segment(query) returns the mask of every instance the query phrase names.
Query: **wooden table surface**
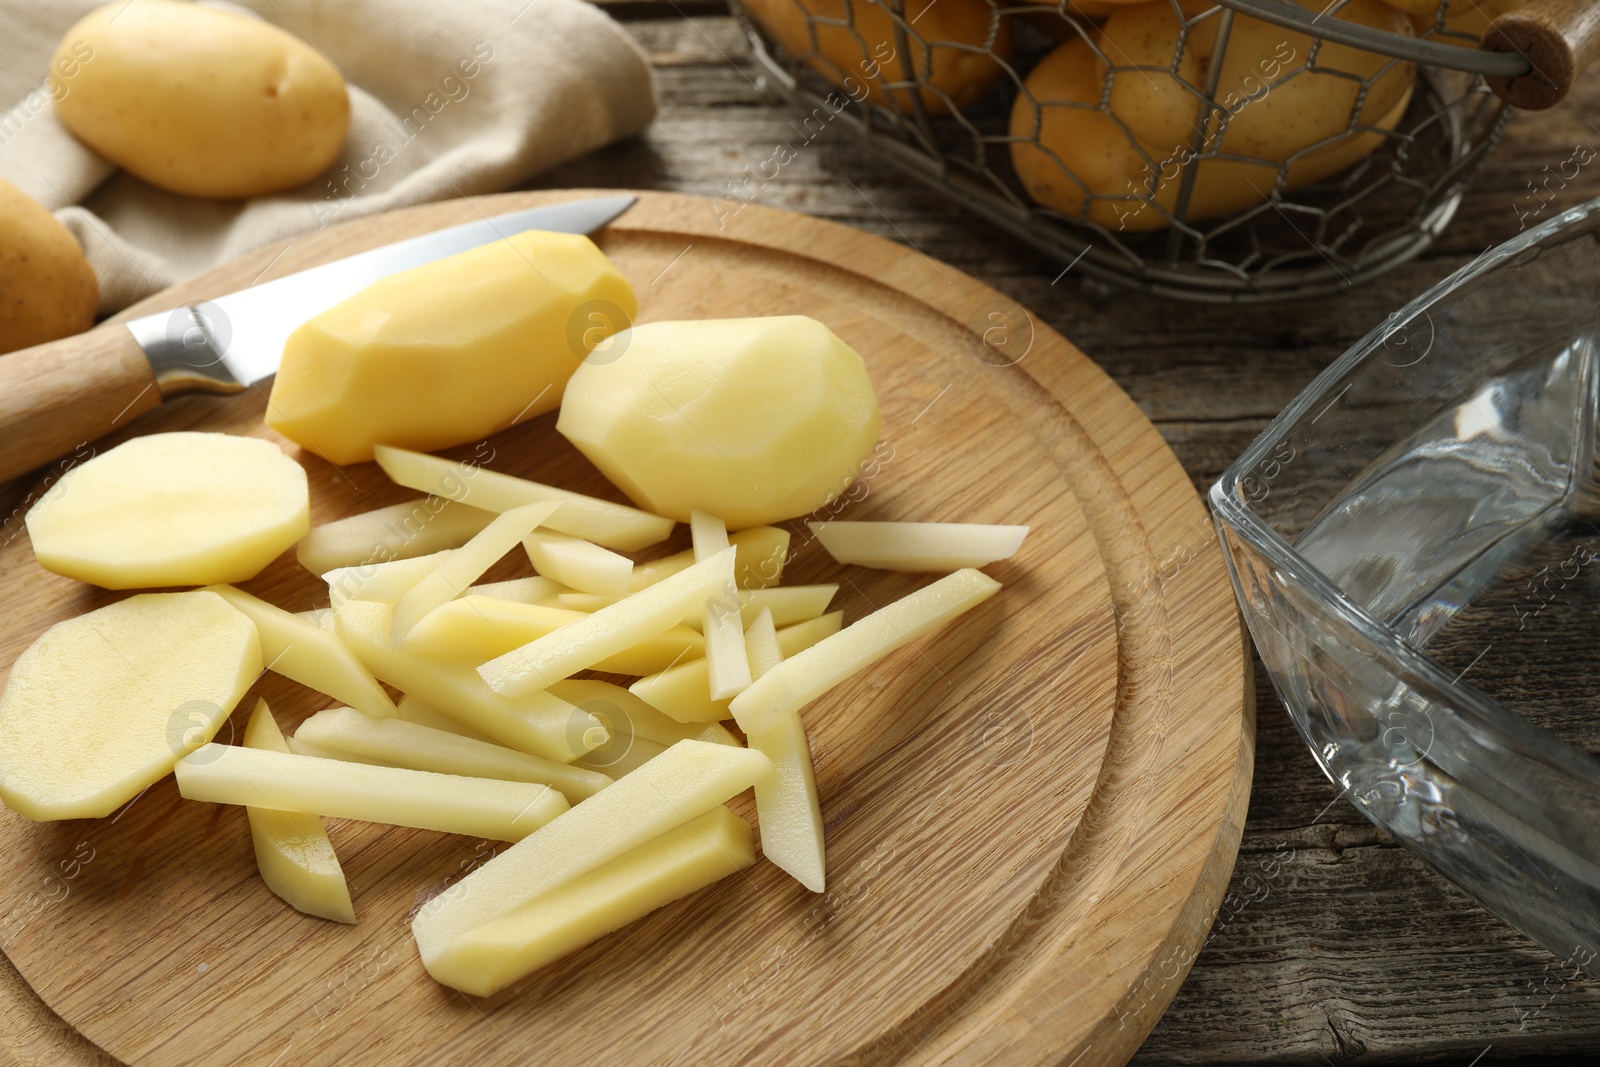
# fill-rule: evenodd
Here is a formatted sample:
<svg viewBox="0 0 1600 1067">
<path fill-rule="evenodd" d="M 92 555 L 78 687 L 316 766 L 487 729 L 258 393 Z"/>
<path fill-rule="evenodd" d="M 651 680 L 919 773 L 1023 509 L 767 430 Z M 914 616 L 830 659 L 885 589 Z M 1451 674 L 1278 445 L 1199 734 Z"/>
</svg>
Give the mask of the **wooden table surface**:
<svg viewBox="0 0 1600 1067">
<path fill-rule="evenodd" d="M 1489 914 L 1363 818 L 1317 769 L 1257 664 L 1259 738 L 1253 797 L 1230 899 L 1178 997 L 1133 1062 L 1141 1067 L 1174 1064 L 1480 1063 L 1600 1051 L 1600 981 L 1568 978 L 1558 960 Z M 1100 307 L 1051 263 L 946 200 L 909 182 L 835 128 L 822 133 L 760 190 L 757 201 L 848 223 L 951 263 L 1015 298 L 1075 342 L 1122 386 L 1160 429 L 1202 492 L 1312 377 L 1388 313 L 1486 248 L 1513 236 L 1532 199 L 1529 183 L 1546 181 L 1579 145 L 1599 145 L 1600 75 L 1595 70 L 1569 101 L 1549 113 L 1516 115 L 1445 237 L 1424 257 L 1373 283 L 1338 296 L 1263 308 L 1216 308 L 1124 295 Z M 650 54 L 657 70 L 662 112 L 647 133 L 541 176 L 533 187 L 636 186 L 721 196 L 779 144 L 793 139 L 792 112 L 759 90 L 738 29 L 717 0 L 624 0 L 606 4 Z M 1600 166 L 1585 168 L 1559 191 L 1550 211 L 1600 195 Z"/>
</svg>

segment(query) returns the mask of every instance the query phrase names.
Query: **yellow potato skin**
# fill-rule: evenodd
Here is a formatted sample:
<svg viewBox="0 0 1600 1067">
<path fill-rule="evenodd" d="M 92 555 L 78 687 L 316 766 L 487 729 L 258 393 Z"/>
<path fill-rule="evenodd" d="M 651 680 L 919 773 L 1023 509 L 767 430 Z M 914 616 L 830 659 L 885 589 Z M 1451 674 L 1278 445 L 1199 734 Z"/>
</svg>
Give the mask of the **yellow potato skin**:
<svg viewBox="0 0 1600 1067">
<path fill-rule="evenodd" d="M 61 122 L 92 149 L 143 180 L 168 191 L 201 198 L 226 199 L 253 197 L 302 185 L 326 169 L 342 152 L 349 121 L 349 98 L 342 76 L 325 58 L 300 39 L 269 24 L 237 13 L 175 0 L 118 1 L 85 15 L 60 41 L 54 63 L 87 45 L 94 57 L 81 65 L 55 106 Z"/>
<path fill-rule="evenodd" d="M 10 183 L 0 180 L 0 355 L 84 331 L 92 325 L 98 300 L 97 278 L 76 239 L 47 210 Z"/>
<path fill-rule="evenodd" d="M 1167 216 L 1144 200 L 1154 187 L 1155 204 L 1174 212 L 1200 111 L 1198 92 L 1214 41 L 1213 19 L 1195 26 L 1176 73 L 1117 71 L 1108 97 L 1114 118 L 1099 109 L 1109 71 L 1082 38 L 1062 44 L 1035 67 L 1011 112 L 1012 160 L 1029 195 L 1038 203 L 1077 216 L 1091 194 L 1086 219 L 1109 229 L 1135 233 L 1167 227 Z M 1310 39 L 1240 15 L 1235 20 L 1216 95 L 1228 112 L 1225 122 L 1213 112 L 1205 134 L 1206 149 L 1252 157 L 1262 162 L 1216 159 L 1200 161 L 1187 215 L 1192 221 L 1232 213 L 1263 201 L 1281 181 L 1290 190 L 1345 170 L 1375 150 L 1402 118 L 1411 98 L 1414 75 L 1411 65 L 1324 42 L 1317 55 L 1318 69 L 1348 71 L 1371 81 L 1359 113 L 1360 123 L 1375 129 L 1347 135 L 1361 83 L 1329 73 L 1294 72 L 1306 62 Z M 1119 11 L 1105 25 L 1099 44 L 1121 66 L 1168 65 L 1174 54 L 1178 21 L 1166 4 L 1148 4 Z M 1407 18 L 1376 0 L 1357 0 L 1340 15 L 1409 35 Z"/>
<path fill-rule="evenodd" d="M 1490 22 L 1501 14 L 1524 7 L 1529 0 L 1451 0 L 1445 14 L 1445 28 L 1449 32 L 1481 37 Z M 1410 15 L 1418 36 L 1436 27 L 1440 0 L 1384 0 L 1392 7 Z"/>
<path fill-rule="evenodd" d="M 1151 0 L 1062 0 L 1061 4 L 1040 3 L 1027 10 L 1007 13 L 1007 17 L 1017 19 L 1028 24 L 1058 43 L 1073 39 L 1080 35 L 1080 30 L 1064 17 L 1062 12 L 1079 20 L 1103 20 L 1128 4 L 1147 3 Z"/>
<path fill-rule="evenodd" d="M 558 407 L 569 379 L 588 352 L 637 315 L 637 301 L 630 285 L 587 236 L 529 231 L 387 277 L 302 325 L 287 339 L 265 422 L 287 438 L 339 465 L 372 460 L 376 443 L 430 452 L 471 442 Z"/>
<path fill-rule="evenodd" d="M 984 0 L 906 0 L 903 14 L 912 31 L 908 38 L 912 55 L 909 71 L 900 47 L 894 17 L 881 0 L 813 0 L 812 0 L 746 0 L 746 10 L 786 51 L 797 56 L 810 56 L 806 64 L 856 99 L 909 111 L 913 107 L 910 89 L 887 90 L 882 83 L 920 80 L 917 96 L 929 115 L 942 115 L 974 103 L 999 81 L 1005 71 L 992 56 L 939 44 L 946 41 L 986 49 L 1004 61 L 1010 58 L 1013 38 L 1009 19 L 995 19 L 995 8 Z M 850 26 L 817 23 L 815 48 L 808 23 L 813 19 L 849 20 Z M 930 46 L 924 51 L 916 38 Z"/>
<path fill-rule="evenodd" d="M 849 487 L 878 438 L 880 410 L 861 357 L 820 322 L 802 315 L 760 318 L 651 323 L 628 331 L 614 342 L 623 355 L 609 363 L 585 363 L 570 381 L 556 428 L 633 501 L 645 510 L 686 522 L 695 508 L 717 516 L 732 529 L 768 525 L 813 512 Z"/>
</svg>

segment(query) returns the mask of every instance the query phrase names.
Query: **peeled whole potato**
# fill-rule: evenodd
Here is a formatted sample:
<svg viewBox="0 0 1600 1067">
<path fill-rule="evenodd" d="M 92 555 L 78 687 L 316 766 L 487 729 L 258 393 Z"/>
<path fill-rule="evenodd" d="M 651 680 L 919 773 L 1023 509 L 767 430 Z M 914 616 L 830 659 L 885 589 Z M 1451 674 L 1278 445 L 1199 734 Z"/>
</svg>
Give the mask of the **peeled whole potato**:
<svg viewBox="0 0 1600 1067">
<path fill-rule="evenodd" d="M 1328 42 L 1319 45 L 1314 70 L 1305 69 L 1312 39 L 1242 15 L 1235 17 L 1215 96 L 1223 112 L 1210 111 L 1202 151 L 1247 157 L 1190 162 L 1201 94 L 1215 38 L 1215 19 L 1195 23 L 1172 73 L 1142 68 L 1173 64 L 1180 22 L 1167 4 L 1146 4 L 1114 14 L 1100 33 L 1100 48 L 1121 66 L 1142 69 L 1110 71 L 1085 40 L 1068 41 L 1035 66 L 1011 112 L 1012 158 L 1025 188 L 1038 203 L 1115 230 L 1147 231 L 1168 226 L 1167 216 L 1145 201 L 1154 185 L 1154 203 L 1174 212 L 1186 165 L 1198 167 L 1186 217 L 1201 219 L 1234 212 L 1264 201 L 1279 184 L 1292 189 L 1345 170 L 1375 150 L 1405 114 L 1415 79 L 1412 65 Z M 1338 16 L 1410 36 L 1409 20 L 1377 0 L 1354 0 Z M 1108 99 L 1114 118 L 1099 109 L 1109 72 L 1112 80 Z M 1350 133 L 1352 121 L 1365 128 Z"/>
<path fill-rule="evenodd" d="M 255 626 L 214 592 L 139 594 L 53 625 L 17 659 L 0 699 L 0 797 L 8 807 L 33 820 L 104 817 L 170 772 L 178 759 L 209 741 L 263 668 Z"/>
<path fill-rule="evenodd" d="M 886 89 L 885 84 L 917 79 L 920 102 L 930 115 L 942 115 L 972 105 L 999 81 L 1005 71 L 995 59 L 1010 60 L 1013 38 L 1009 20 L 997 18 L 997 8 L 987 0 L 907 0 L 903 8 L 911 59 L 909 72 L 899 44 L 896 20 L 885 0 L 746 0 L 745 9 L 781 46 L 854 98 L 910 111 L 912 100 L 909 88 Z M 813 19 L 838 20 L 833 25 Z"/>
<path fill-rule="evenodd" d="M 686 522 L 695 508 L 717 516 L 733 529 L 770 524 L 812 512 L 849 487 L 877 439 L 880 423 L 878 404 L 862 358 L 821 323 L 801 315 L 780 317 L 651 323 L 631 329 L 613 342 L 622 355 L 608 363 L 584 363 L 570 380 L 556 427 L 641 508 Z"/>
<path fill-rule="evenodd" d="M 351 108 L 342 76 L 323 56 L 300 39 L 268 23 L 235 12 L 174 0 L 117 1 L 87 14 L 66 33 L 57 49 L 56 61 L 87 45 L 94 57 L 82 64 L 55 105 L 60 122 L 92 149 L 143 180 L 176 194 L 221 199 L 253 197 L 301 185 L 326 170 L 343 151 Z"/>
<path fill-rule="evenodd" d="M 308 532 L 309 500 L 306 472 L 271 441 L 220 433 L 175 432 L 136 437 L 66 472 L 27 514 L 25 521 L 35 556 L 46 570 L 110 589 L 229 584 L 250 579 Z"/>
<path fill-rule="evenodd" d="M 84 331 L 92 325 L 98 300 L 97 279 L 76 239 L 47 210 L 10 183 L 0 180 L 0 355 Z"/>
<path fill-rule="evenodd" d="M 568 380 L 584 358 L 637 315 L 637 301 L 629 283 L 586 235 L 528 231 L 387 277 L 305 323 L 288 337 L 266 414 L 267 424 L 298 444 L 339 465 L 372 460 L 376 443 L 429 452 L 474 441 L 558 407 Z"/>
</svg>

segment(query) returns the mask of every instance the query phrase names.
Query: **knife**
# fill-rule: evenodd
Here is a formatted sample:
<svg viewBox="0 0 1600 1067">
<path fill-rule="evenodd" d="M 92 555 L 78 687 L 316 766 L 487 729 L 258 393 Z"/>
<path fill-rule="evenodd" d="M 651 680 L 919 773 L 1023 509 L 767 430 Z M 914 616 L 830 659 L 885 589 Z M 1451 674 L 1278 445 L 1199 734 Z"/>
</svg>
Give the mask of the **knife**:
<svg viewBox="0 0 1600 1067">
<path fill-rule="evenodd" d="M 622 195 L 581 200 L 497 215 L 390 244 L 209 300 L 117 323 L 105 323 L 81 334 L 0 356 L 0 482 L 25 474 L 115 429 L 170 398 L 192 392 L 232 394 L 257 385 L 277 372 L 286 337 L 305 321 L 387 276 L 530 229 L 591 234 L 628 209 L 637 197 Z"/>
</svg>

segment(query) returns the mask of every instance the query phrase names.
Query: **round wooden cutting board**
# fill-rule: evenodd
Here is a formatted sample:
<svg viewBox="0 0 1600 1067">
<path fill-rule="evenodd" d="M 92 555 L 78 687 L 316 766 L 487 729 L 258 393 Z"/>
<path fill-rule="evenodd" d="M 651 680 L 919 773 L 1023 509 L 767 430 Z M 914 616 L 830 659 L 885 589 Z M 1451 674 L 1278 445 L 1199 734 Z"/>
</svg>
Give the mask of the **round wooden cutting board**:
<svg viewBox="0 0 1600 1067">
<path fill-rule="evenodd" d="M 789 212 L 651 192 L 596 239 L 638 290 L 642 320 L 800 313 L 822 320 L 864 356 L 885 412 L 878 464 L 842 511 L 848 518 L 1027 523 L 1033 530 L 1018 557 L 987 569 L 1006 587 L 978 609 L 835 690 L 806 710 L 828 834 L 828 894 L 814 896 L 767 863 L 666 908 L 482 1001 L 436 985 L 422 969 L 407 927 L 412 909 L 504 845 L 329 819 L 361 922 L 350 928 L 305 917 L 276 900 L 259 879 L 242 810 L 182 801 L 169 777 L 108 819 L 43 825 L 0 812 L 0 941 L 12 965 L 0 973 L 0 1042 L 21 1063 L 268 1064 L 1122 1064 L 1145 1037 L 1185 976 L 1220 904 L 1238 847 L 1254 754 L 1249 658 L 1213 527 L 1180 465 L 1129 399 L 1072 345 L 1003 296 L 911 249 Z M 563 190 L 435 204 L 363 220 L 266 249 L 150 299 L 130 313 L 161 310 L 477 216 L 593 194 Z M 18 523 L 0 532 L 0 681 L 22 650 L 52 623 L 118 597 L 42 572 Z M 459 451 L 495 469 L 621 500 L 555 431 L 551 414 Z M 839 581 L 847 623 L 926 580 L 834 564 L 795 522 L 797 556 L 785 581 Z M 409 498 L 370 463 L 340 470 L 277 439 L 309 469 L 315 522 Z M 208 429 L 264 436 L 262 391 L 224 400 L 190 397 L 147 415 L 94 448 L 154 430 Z M 326 590 L 287 555 L 245 588 L 292 610 L 326 604 Z M 257 684 L 287 731 L 330 701 L 268 674 Z"/>
</svg>

